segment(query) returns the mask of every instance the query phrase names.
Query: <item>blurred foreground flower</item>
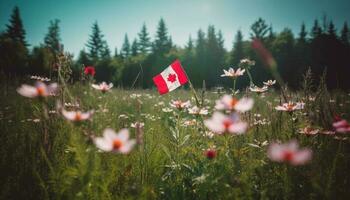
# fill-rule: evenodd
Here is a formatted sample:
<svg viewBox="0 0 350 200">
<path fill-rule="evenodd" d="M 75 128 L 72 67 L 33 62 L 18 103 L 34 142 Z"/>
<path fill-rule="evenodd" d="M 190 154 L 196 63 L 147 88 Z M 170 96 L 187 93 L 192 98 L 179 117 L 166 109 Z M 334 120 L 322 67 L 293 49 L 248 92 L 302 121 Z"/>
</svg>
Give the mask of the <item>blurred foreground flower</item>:
<svg viewBox="0 0 350 200">
<path fill-rule="evenodd" d="M 221 99 L 216 101 L 216 105 L 215 108 L 219 110 L 235 110 L 243 113 L 252 109 L 254 102 L 255 101 L 251 98 L 245 98 L 245 97 L 239 100 L 229 95 L 224 95 Z"/>
<path fill-rule="evenodd" d="M 98 90 L 99 90 L 104 93 L 109 90 L 113 87 L 113 83 L 107 84 L 106 82 L 102 82 L 102 83 L 98 85 L 96 84 L 92 84 L 92 87 Z"/>
<path fill-rule="evenodd" d="M 345 133 L 350 132 L 350 124 L 344 119 L 338 119 L 340 120 L 336 120 L 333 124 L 333 126 L 336 132 L 341 133 Z"/>
<path fill-rule="evenodd" d="M 238 114 L 234 114 L 229 116 L 223 114 L 219 112 L 215 112 L 212 117 L 211 119 L 204 120 L 204 124 L 212 131 L 219 134 L 228 133 L 233 133 L 238 135 L 241 134 L 245 133 L 248 127 L 247 123 L 241 121 Z"/>
<path fill-rule="evenodd" d="M 245 71 L 245 69 L 238 68 L 236 71 L 232 68 L 229 68 L 228 72 L 227 70 L 223 70 L 224 72 L 225 73 L 220 76 L 223 77 L 230 77 L 235 79 L 236 78 L 243 75 Z"/>
<path fill-rule="evenodd" d="M 136 143 L 135 139 L 129 139 L 129 133 L 128 129 L 122 129 L 117 133 L 112 129 L 109 128 L 105 129 L 103 133 L 103 137 L 96 137 L 94 140 L 96 147 L 103 151 L 110 152 L 116 152 L 126 154 L 130 152 Z"/>
<path fill-rule="evenodd" d="M 68 120 L 72 121 L 77 122 L 83 121 L 91 118 L 93 114 L 93 111 L 84 112 L 78 111 L 67 111 L 63 109 L 62 108 L 62 112 L 61 110 L 63 116 Z"/>
<path fill-rule="evenodd" d="M 281 105 L 275 107 L 276 110 L 290 112 L 297 110 L 300 110 L 304 108 L 305 103 L 299 102 L 296 103 L 290 102 L 286 103 L 284 103 Z"/>
<path fill-rule="evenodd" d="M 312 151 L 309 149 L 299 149 L 299 146 L 296 140 L 293 140 L 288 143 L 282 144 L 277 143 L 273 143 L 269 146 L 267 154 L 269 158 L 273 161 L 278 162 L 287 162 L 293 165 L 301 165 L 305 164 L 309 161 L 311 160 L 312 155 Z"/>
<path fill-rule="evenodd" d="M 46 83 L 40 82 L 35 82 L 37 83 L 33 86 L 31 86 L 26 84 L 20 85 L 22 86 L 18 88 L 17 91 L 20 95 L 31 98 L 38 97 L 44 97 L 51 96 L 55 95 L 56 92 L 58 87 L 57 83 L 53 83 L 49 85 L 44 84 Z"/>
</svg>

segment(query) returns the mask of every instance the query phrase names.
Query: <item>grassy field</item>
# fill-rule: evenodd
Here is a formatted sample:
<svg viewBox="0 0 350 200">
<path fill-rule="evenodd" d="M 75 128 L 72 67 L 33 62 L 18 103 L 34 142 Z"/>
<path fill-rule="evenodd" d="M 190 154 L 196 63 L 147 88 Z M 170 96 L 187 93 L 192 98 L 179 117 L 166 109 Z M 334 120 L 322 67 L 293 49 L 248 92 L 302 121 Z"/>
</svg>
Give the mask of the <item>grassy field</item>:
<svg viewBox="0 0 350 200">
<path fill-rule="evenodd" d="M 252 97 L 255 102 L 252 110 L 242 114 L 242 119 L 250 125 L 247 132 L 241 135 L 224 134 L 218 135 L 210 132 L 202 121 L 211 117 L 214 111 L 215 100 L 220 99 L 223 94 L 207 90 L 201 98 L 209 111 L 208 115 L 199 116 L 190 114 L 185 110 L 169 109 L 171 100 L 190 100 L 192 105 L 196 104 L 190 92 L 185 90 L 178 90 L 161 97 L 155 90 L 130 90 L 114 89 L 103 94 L 87 85 L 76 84 L 66 87 L 64 92 L 55 97 L 50 97 L 45 101 L 22 97 L 16 91 L 17 86 L 7 88 L 8 93 L 2 92 L 0 104 L 0 126 L 1 132 L 0 163 L 0 199 L 7 199 L 350 199 L 350 146 L 347 134 L 331 134 L 333 118 L 334 113 L 349 120 L 350 100 L 349 95 L 343 92 L 330 93 L 321 85 L 314 93 L 307 88 L 297 93 L 287 92 L 288 100 L 305 102 L 305 108 L 292 113 L 278 111 L 274 108 L 283 100 L 278 91 L 271 89 L 263 95 L 242 91 L 237 97 L 247 96 Z M 297 140 L 301 147 L 312 149 L 312 160 L 304 165 L 273 162 L 267 155 L 269 144 L 278 141 L 284 143 L 293 139 Z M 95 146 L 93 138 L 101 136 L 105 128 L 112 128 L 117 132 L 123 128 L 128 128 L 131 138 L 138 138 L 138 142 L 129 154 L 103 152 Z M 78 123 L 68 121 L 57 110 L 56 102 L 63 99 L 67 103 L 74 104 L 64 106 L 68 110 L 95 110 L 91 119 Z M 316 135 L 307 135 L 298 132 L 308 126 L 319 131 Z M 144 123 L 144 127 L 137 130 L 130 125 L 136 121 Z M 207 149 L 213 150 L 209 155 Z"/>
</svg>

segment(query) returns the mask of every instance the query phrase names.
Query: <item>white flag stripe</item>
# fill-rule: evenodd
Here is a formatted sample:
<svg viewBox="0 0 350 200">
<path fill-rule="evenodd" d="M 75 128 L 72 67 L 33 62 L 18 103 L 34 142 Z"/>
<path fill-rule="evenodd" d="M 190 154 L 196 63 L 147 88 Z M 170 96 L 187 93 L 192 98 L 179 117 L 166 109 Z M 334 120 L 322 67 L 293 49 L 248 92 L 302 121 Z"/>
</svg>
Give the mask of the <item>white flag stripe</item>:
<svg viewBox="0 0 350 200">
<path fill-rule="evenodd" d="M 170 65 L 169 67 L 164 70 L 161 74 L 161 75 L 166 83 L 168 88 L 169 92 L 174 90 L 178 87 L 181 86 L 180 81 L 179 83 L 178 77 L 176 73 L 172 68 Z M 168 79 L 169 75 L 174 75 L 176 76 L 176 80 L 173 82 L 169 80 Z"/>
</svg>

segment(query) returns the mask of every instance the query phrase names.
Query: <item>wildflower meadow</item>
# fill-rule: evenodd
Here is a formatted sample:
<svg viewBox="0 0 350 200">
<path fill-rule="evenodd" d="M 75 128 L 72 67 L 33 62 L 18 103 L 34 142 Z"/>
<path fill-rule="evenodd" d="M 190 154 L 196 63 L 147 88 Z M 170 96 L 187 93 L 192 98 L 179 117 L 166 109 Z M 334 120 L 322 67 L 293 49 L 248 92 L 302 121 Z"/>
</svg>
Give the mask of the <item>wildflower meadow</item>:
<svg viewBox="0 0 350 200">
<path fill-rule="evenodd" d="M 105 42 L 101 43 L 103 48 L 93 57 L 92 44 L 100 40 L 91 40 L 87 45 L 91 51 L 89 56 L 80 55 L 78 60 L 58 43 L 56 49 L 51 46 L 37 47 L 49 52 L 41 54 L 35 46 L 28 54 L 29 46 L 22 40 L 15 40 L 11 34 L 23 28 L 19 15 L 19 8 L 15 7 L 7 30 L 0 38 L 0 52 L 10 52 L 0 56 L 0 66 L 20 64 L 20 52 L 28 56 L 25 70 L 0 68 L 0 199 L 229 199 L 350 199 L 350 94 L 343 75 L 333 73 L 335 69 L 328 66 L 319 71 L 312 67 L 305 67 L 285 72 L 280 57 L 284 51 L 275 46 L 280 40 L 267 37 L 253 37 L 244 43 L 245 53 L 237 57 L 237 40 L 233 49 L 235 62 L 211 62 L 218 54 L 205 54 L 203 64 L 213 67 L 197 71 L 201 65 L 187 57 L 188 45 L 184 51 L 174 45 L 169 45 L 155 40 L 152 52 L 144 51 L 139 47 L 134 55 L 121 54 L 112 58 Z M 202 39 L 208 44 L 213 40 L 220 44 L 220 35 L 211 39 L 210 33 Z M 30 65 L 45 65 L 45 70 L 30 71 Z M 194 56 L 201 56 L 199 35 Z M 58 27 L 58 21 L 51 21 L 51 31 Z M 330 34 L 323 32 L 314 40 L 320 40 Z M 166 30 L 163 18 L 158 30 Z M 93 29 L 95 36 L 99 30 L 96 22 Z M 52 41 L 52 37 L 45 37 L 46 45 Z M 209 51 L 215 48 L 210 45 L 203 48 Z M 255 24 L 265 24 L 260 19 Z M 315 44 L 310 40 L 310 48 Z M 17 51 L 9 51 L 11 46 Z"/>
</svg>

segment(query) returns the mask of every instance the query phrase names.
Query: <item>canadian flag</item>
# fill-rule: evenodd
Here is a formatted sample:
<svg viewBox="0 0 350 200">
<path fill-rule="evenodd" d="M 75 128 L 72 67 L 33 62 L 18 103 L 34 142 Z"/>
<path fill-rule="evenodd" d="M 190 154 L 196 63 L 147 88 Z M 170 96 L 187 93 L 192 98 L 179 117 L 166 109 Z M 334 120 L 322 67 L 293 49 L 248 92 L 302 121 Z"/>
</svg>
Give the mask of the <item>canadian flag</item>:
<svg viewBox="0 0 350 200">
<path fill-rule="evenodd" d="M 153 76 L 153 80 L 158 89 L 159 93 L 162 95 L 174 90 L 180 86 L 186 84 L 188 80 L 187 76 L 181 65 L 180 61 L 176 60 L 168 67 L 162 72 L 154 77 Z"/>
</svg>

